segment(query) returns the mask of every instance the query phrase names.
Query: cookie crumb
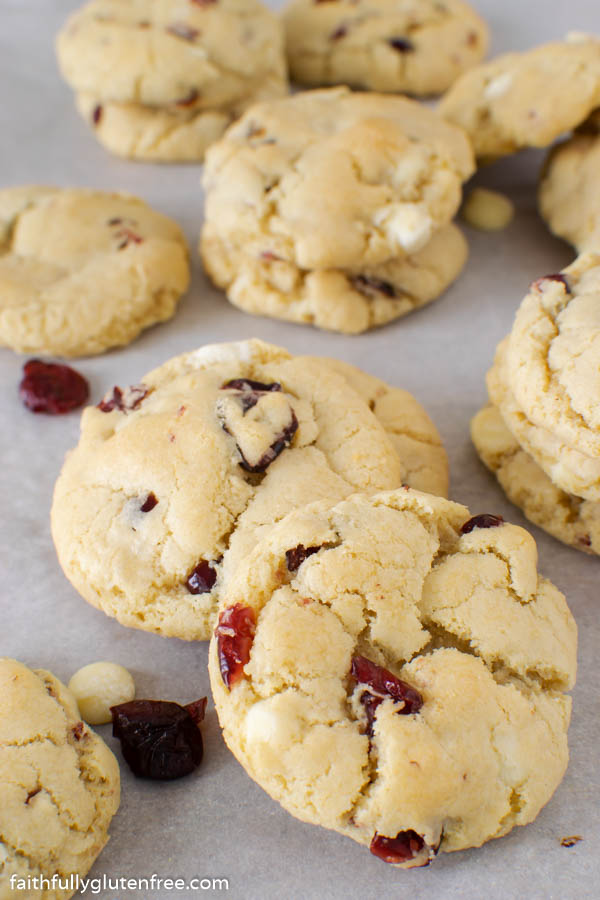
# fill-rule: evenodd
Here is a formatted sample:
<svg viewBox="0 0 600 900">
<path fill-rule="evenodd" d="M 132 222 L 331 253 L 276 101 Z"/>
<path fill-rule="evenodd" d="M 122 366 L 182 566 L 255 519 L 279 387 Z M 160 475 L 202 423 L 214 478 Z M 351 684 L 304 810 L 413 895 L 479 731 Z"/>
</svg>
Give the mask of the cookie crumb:
<svg viewBox="0 0 600 900">
<path fill-rule="evenodd" d="M 566 836 L 560 839 L 560 845 L 564 847 L 572 847 L 579 842 L 583 840 L 583 837 L 580 835 L 572 835 L 570 836 Z"/>
<path fill-rule="evenodd" d="M 486 231 L 497 231 L 506 228 L 513 218 L 514 214 L 514 206 L 511 200 L 501 193 L 483 188 L 474 188 L 467 197 L 463 205 L 461 215 L 465 222 L 475 228 Z"/>
</svg>

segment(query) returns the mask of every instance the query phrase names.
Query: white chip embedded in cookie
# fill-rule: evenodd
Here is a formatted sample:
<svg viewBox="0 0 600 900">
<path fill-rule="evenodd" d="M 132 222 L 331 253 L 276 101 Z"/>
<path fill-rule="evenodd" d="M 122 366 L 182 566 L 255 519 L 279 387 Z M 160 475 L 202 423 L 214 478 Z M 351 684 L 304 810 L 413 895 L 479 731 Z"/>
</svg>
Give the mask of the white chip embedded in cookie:
<svg viewBox="0 0 600 900">
<path fill-rule="evenodd" d="M 600 170 L 600 134 L 590 126 L 590 133 L 580 133 L 552 149 L 545 164 L 539 188 L 539 206 L 541 214 L 553 233 L 574 245 L 578 251 L 600 249 L 600 180 L 597 175 Z"/>
<path fill-rule="evenodd" d="M 208 225 L 203 230 L 200 247 L 204 266 L 213 281 L 227 292 L 228 299 L 235 305 L 248 312 L 296 322 L 309 323 L 321 328 L 353 334 L 393 321 L 434 300 L 457 278 L 466 260 L 468 252 L 467 242 L 458 228 L 450 224 L 437 231 L 423 248 L 415 253 L 394 259 L 375 267 L 364 267 L 359 270 L 323 269 L 306 271 L 269 253 L 254 257 L 224 242 L 212 226 Z"/>
<path fill-rule="evenodd" d="M 151 107 L 213 109 L 233 104 L 253 93 L 269 76 L 285 77 L 282 25 L 276 16 L 257 0 L 210 0 L 206 2 L 170 0 L 92 0 L 71 15 L 58 36 L 57 53 L 62 75 L 76 93 L 88 93 L 108 102 L 141 104 Z"/>
<path fill-rule="evenodd" d="M 95 354 L 133 340 L 142 329 L 171 317 L 190 280 L 186 241 L 178 225 L 131 195 L 79 189 L 59 189 L 33 186 L 0 190 L 0 343 L 21 352 L 68 356 Z"/>
<path fill-rule="evenodd" d="M 536 47 L 526 52 L 504 54 L 461 75 L 441 101 L 438 111 L 450 121 L 462 127 L 470 136 L 477 157 L 496 157 L 512 153 L 524 147 L 547 147 L 563 134 L 579 125 L 600 103 L 600 39 L 589 36 L 586 40 L 557 42 Z"/>
<path fill-rule="evenodd" d="M 120 779 L 117 760 L 105 744 L 80 718 L 73 695 L 50 672 L 40 670 L 32 671 L 14 659 L 0 659 L 0 897 L 5 898 L 19 896 L 44 900 L 66 900 L 73 895 L 78 876 L 84 877 L 108 840 L 108 827 L 119 805 Z M 56 879 L 56 889 L 35 887 L 33 879 Z"/>
<path fill-rule="evenodd" d="M 67 577 L 87 601 L 129 626 L 187 639 L 209 638 L 222 585 L 265 530 L 291 510 L 315 499 L 341 499 L 357 490 L 374 491 L 412 483 L 434 490 L 447 489 L 447 462 L 437 431 L 415 399 L 359 372 L 351 377 L 358 389 L 326 359 L 292 356 L 280 348 L 255 340 L 212 345 L 170 360 L 127 391 L 115 387 L 100 405 L 83 411 L 80 443 L 67 459 L 55 489 L 52 513 L 52 531 L 59 559 Z"/>
<path fill-rule="evenodd" d="M 367 497 L 358 494 L 338 504 L 315 503 L 289 514 L 255 547 L 226 587 L 209 655 L 209 669 L 214 700 L 226 742 L 251 777 L 294 816 L 352 837 L 385 861 L 407 867 L 427 864 L 437 853 L 473 847 L 533 820 L 558 786 L 566 768 L 570 699 L 563 694 L 574 682 L 576 662 L 576 626 L 561 592 L 536 572 L 536 544 L 527 532 L 492 515 L 471 516 L 465 507 L 407 489 Z"/>
<path fill-rule="evenodd" d="M 206 193 L 206 224 L 220 241 L 255 258 L 279 258 L 303 269 L 343 268 L 357 271 L 361 267 L 380 264 L 424 247 L 437 229 L 448 223 L 460 205 L 462 182 L 472 173 L 474 163 L 470 145 L 463 131 L 450 125 L 427 107 L 405 98 L 371 94 L 355 94 L 344 87 L 305 92 L 283 99 L 260 103 L 250 108 L 207 153 L 203 182 Z"/>
<path fill-rule="evenodd" d="M 417 0 L 338 0 L 334 2 L 316 2 L 312 0 L 292 0 L 284 10 L 283 16 L 291 78 L 298 83 L 313 86 L 343 84 L 368 90 L 426 95 L 443 93 L 463 71 L 479 62 L 485 55 L 488 42 L 488 30 L 480 16 L 463 0 Z"/>
<path fill-rule="evenodd" d="M 583 499 L 558 487 L 537 463 L 519 444 L 505 422 L 498 408 L 491 405 L 479 411 L 471 423 L 471 434 L 476 449 L 483 462 L 495 475 L 510 501 L 520 508 L 529 520 L 559 540 L 583 552 L 600 555 L 600 503 Z"/>
</svg>

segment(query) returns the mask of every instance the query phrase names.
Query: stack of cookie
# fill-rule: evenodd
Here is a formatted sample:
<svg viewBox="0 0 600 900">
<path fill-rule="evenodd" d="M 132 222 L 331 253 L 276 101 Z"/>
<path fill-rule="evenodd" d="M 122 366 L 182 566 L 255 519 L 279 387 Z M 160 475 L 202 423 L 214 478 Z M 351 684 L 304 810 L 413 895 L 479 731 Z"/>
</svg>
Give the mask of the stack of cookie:
<svg viewBox="0 0 600 900">
<path fill-rule="evenodd" d="M 461 201 L 461 184 L 474 170 L 473 152 L 463 131 L 443 121 L 435 112 L 408 98 L 353 93 L 344 87 L 310 92 L 255 105 L 208 151 L 204 176 L 206 210 L 200 248 L 206 270 L 216 284 L 226 290 L 229 300 L 244 310 L 348 333 L 357 333 L 392 320 L 434 299 L 457 277 L 467 256 L 466 241 L 451 221 Z"/>
<path fill-rule="evenodd" d="M 499 346 L 493 368 L 488 374 L 488 390 L 491 405 L 478 413 L 472 424 L 473 441 L 483 461 L 496 475 L 509 497 L 529 519 L 562 541 L 585 552 L 600 555 L 600 253 L 583 254 L 563 272 L 541 278 L 534 282 L 518 310 L 511 333 Z"/>
<path fill-rule="evenodd" d="M 311 357 L 291 357 L 285 350 L 255 340 L 208 346 L 168 361 L 129 390 L 114 389 L 98 406 L 84 411 L 79 445 L 67 458 L 54 492 L 52 534 L 66 575 L 87 600 L 127 625 L 168 636 L 211 641 L 209 667 L 214 700 L 227 743 L 251 777 L 296 817 L 333 829 L 365 845 L 380 859 L 401 867 L 425 866 L 437 853 L 473 847 L 532 820 L 559 784 L 568 760 L 569 690 L 575 678 L 576 626 L 560 591 L 537 574 L 535 542 L 526 532 L 494 515 L 472 516 L 466 508 L 414 487 L 445 494 L 448 464 L 436 430 L 414 398 L 343 362 Z"/>
<path fill-rule="evenodd" d="M 165 162 L 201 160 L 208 145 L 218 138 L 233 119 L 253 101 L 287 93 L 287 79 L 282 26 L 277 17 L 256 0 L 192 0 L 184 5 L 175 0 L 92 0 L 70 17 L 58 37 L 57 50 L 61 73 L 76 93 L 78 109 L 107 149 L 120 156 Z"/>
</svg>

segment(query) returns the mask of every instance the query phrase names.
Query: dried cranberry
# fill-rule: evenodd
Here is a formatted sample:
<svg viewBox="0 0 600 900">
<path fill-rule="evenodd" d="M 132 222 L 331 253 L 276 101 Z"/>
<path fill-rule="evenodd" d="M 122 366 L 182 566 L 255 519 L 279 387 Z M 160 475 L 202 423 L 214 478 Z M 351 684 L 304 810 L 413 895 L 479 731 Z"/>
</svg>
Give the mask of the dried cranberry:
<svg viewBox="0 0 600 900">
<path fill-rule="evenodd" d="M 401 831 L 393 838 L 383 836 L 376 832 L 370 844 L 370 852 L 385 862 L 395 864 L 407 862 L 415 858 L 423 849 L 425 845 L 424 839 L 413 830 Z"/>
<path fill-rule="evenodd" d="M 199 726 L 203 721 L 205 717 L 207 702 L 207 697 L 205 697 L 186 705 L 184 707 L 188 712 L 197 726 Z"/>
<path fill-rule="evenodd" d="M 410 40 L 406 38 L 400 37 L 393 37 L 388 40 L 388 44 L 395 50 L 399 52 L 404 53 L 411 52 L 415 50 L 414 44 Z"/>
<path fill-rule="evenodd" d="M 535 280 L 531 285 L 531 290 L 541 291 L 545 281 L 552 281 L 562 283 L 567 294 L 571 293 L 570 287 L 566 276 L 560 273 L 556 273 L 543 276 Z"/>
<path fill-rule="evenodd" d="M 336 41 L 346 36 L 348 30 L 346 26 L 342 25 L 333 31 L 329 36 L 329 40 Z"/>
<path fill-rule="evenodd" d="M 96 126 L 100 123 L 103 113 L 103 107 L 100 105 L 96 105 L 93 110 L 92 115 L 92 123 Z"/>
<path fill-rule="evenodd" d="M 97 408 L 103 412 L 107 413 L 116 410 L 123 412 L 130 411 L 137 409 L 149 392 L 147 387 L 142 384 L 129 386 L 124 392 L 120 387 L 116 386 L 108 393 L 98 405 Z"/>
<path fill-rule="evenodd" d="M 286 558 L 288 570 L 291 572 L 296 571 L 307 558 L 320 550 L 320 546 L 312 546 L 307 548 L 300 544 L 294 548 L 286 551 Z"/>
<path fill-rule="evenodd" d="M 171 34 L 186 41 L 193 42 L 200 35 L 200 31 L 184 23 L 174 23 L 167 27 L 166 31 Z"/>
<path fill-rule="evenodd" d="M 277 255 L 270 251 L 262 251 L 260 255 L 261 259 L 262 259 L 268 262 L 277 261 L 281 260 L 281 257 L 277 256 Z"/>
<path fill-rule="evenodd" d="M 225 383 L 221 386 L 221 390 L 231 389 L 232 390 L 238 390 L 244 392 L 266 392 L 281 391 L 281 384 L 276 382 L 272 383 L 264 383 L 250 379 L 238 378 L 240 379 L 233 379 Z"/>
<path fill-rule="evenodd" d="M 491 514 L 481 514 L 473 517 L 463 524 L 460 530 L 462 534 L 467 534 L 477 528 L 487 528 L 498 527 L 505 523 L 503 517 Z"/>
<path fill-rule="evenodd" d="M 586 547 L 591 547 L 592 542 L 591 539 L 590 535 L 583 535 L 577 538 L 579 544 Z"/>
<path fill-rule="evenodd" d="M 351 666 L 351 676 L 360 684 L 369 685 L 374 691 L 365 691 L 361 694 L 360 699 L 367 717 L 367 734 L 372 735 L 376 709 L 387 696 L 391 697 L 394 703 L 404 704 L 397 712 L 402 715 L 417 713 L 423 705 L 422 695 L 414 688 L 405 682 L 399 679 L 388 670 L 379 666 L 363 656 L 353 656 Z"/>
<path fill-rule="evenodd" d="M 350 279 L 355 289 L 367 297 L 372 299 L 378 295 L 382 295 L 392 299 L 396 297 L 397 293 L 395 287 L 390 282 L 362 275 L 358 275 Z"/>
<path fill-rule="evenodd" d="M 84 733 L 84 723 L 81 721 L 71 728 L 71 732 L 73 737 L 76 741 L 80 741 Z"/>
<path fill-rule="evenodd" d="M 31 791 L 28 792 L 27 797 L 24 804 L 28 805 L 31 799 L 41 792 L 42 788 L 41 787 L 37 787 Z"/>
<path fill-rule="evenodd" d="M 141 244 L 144 239 L 138 234 L 129 228 L 125 227 L 114 234 L 116 238 L 121 239 L 116 249 L 121 250 L 127 247 L 130 243 Z"/>
<path fill-rule="evenodd" d="M 24 405 L 33 412 L 57 415 L 69 412 L 84 404 L 89 397 L 89 388 L 86 379 L 69 366 L 47 363 L 37 359 L 31 359 L 23 367 L 24 374 L 19 386 L 19 394 Z"/>
<path fill-rule="evenodd" d="M 298 428 L 298 419 L 292 409 L 290 423 L 281 433 L 270 446 L 257 463 L 251 465 L 243 456 L 240 464 L 243 469 L 251 473 L 263 473 L 268 467 L 281 453 L 290 443 Z"/>
<path fill-rule="evenodd" d="M 217 626 L 215 630 L 221 675 L 226 687 L 231 688 L 243 678 L 243 668 L 249 660 L 256 627 L 256 613 L 251 607 L 245 607 L 240 604 L 236 604 L 226 609 L 220 614 Z"/>
<path fill-rule="evenodd" d="M 150 492 L 144 502 L 140 508 L 140 511 L 145 513 L 150 511 L 158 504 L 158 500 L 152 491 Z"/>
<path fill-rule="evenodd" d="M 164 780 L 179 778 L 192 772 L 201 762 L 203 755 L 202 737 L 195 718 L 196 711 L 203 700 L 192 705 L 194 713 L 176 703 L 158 700 L 137 700 L 111 707 L 113 722 L 113 735 L 120 740 L 123 755 L 130 768 L 136 776 Z"/>
<path fill-rule="evenodd" d="M 200 96 L 199 92 L 195 89 L 191 89 L 189 93 L 184 97 L 175 101 L 175 106 L 182 108 L 186 108 L 194 105 Z"/>
<path fill-rule="evenodd" d="M 216 582 L 217 574 L 215 570 L 209 562 L 205 560 L 201 560 L 189 575 L 186 581 L 186 586 L 189 593 L 196 595 L 210 592 Z"/>
<path fill-rule="evenodd" d="M 122 224 L 123 220 L 121 218 L 117 217 L 112 217 L 114 218 L 109 219 L 107 223 L 110 227 Z"/>
</svg>

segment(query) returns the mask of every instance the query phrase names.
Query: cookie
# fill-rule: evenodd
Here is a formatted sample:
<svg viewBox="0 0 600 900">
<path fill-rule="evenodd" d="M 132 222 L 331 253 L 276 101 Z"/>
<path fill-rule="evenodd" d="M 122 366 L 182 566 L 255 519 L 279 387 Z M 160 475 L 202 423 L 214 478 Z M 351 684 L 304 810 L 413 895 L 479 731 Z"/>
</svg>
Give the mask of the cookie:
<svg viewBox="0 0 600 900">
<path fill-rule="evenodd" d="M 509 347 L 509 337 L 498 345 L 494 363 L 487 376 L 488 393 L 492 404 L 498 408 L 505 422 L 523 449 L 531 456 L 557 487 L 568 493 L 596 502 L 600 501 L 600 457 L 590 457 L 554 435 L 552 431 L 533 423 L 519 406 L 510 387 L 511 373 L 508 363 Z"/>
<path fill-rule="evenodd" d="M 190 280 L 186 241 L 178 225 L 131 195 L 80 189 L 58 189 L 33 186 L 0 190 L 0 343 L 24 353 L 72 356 L 95 354 L 133 340 L 142 329 L 171 317 Z"/>
<path fill-rule="evenodd" d="M 205 226 L 228 247 L 241 248 L 251 257 L 275 256 L 302 269 L 340 268 L 357 270 L 424 248 L 436 230 L 449 222 L 460 204 L 461 183 L 474 170 L 470 144 L 462 131 L 444 122 L 435 112 L 410 99 L 372 94 L 355 94 L 343 87 L 306 92 L 252 106 L 207 153 L 203 182 L 206 194 Z"/>
<path fill-rule="evenodd" d="M 130 103 L 101 102 L 96 95 L 82 93 L 77 95 L 76 104 L 79 111 L 104 147 L 115 155 L 144 161 L 165 162 L 197 162 L 203 159 L 207 147 L 218 139 L 229 125 L 249 105 L 261 99 L 281 96 L 287 93 L 287 82 L 284 76 L 277 74 L 266 80 L 255 93 L 231 106 L 212 109 L 188 109 L 184 106 L 163 108 Z"/>
<path fill-rule="evenodd" d="M 562 542 L 586 553 L 600 554 L 600 503 L 585 500 L 558 487 L 544 471 L 520 445 L 506 424 L 498 408 L 491 405 L 479 411 L 471 423 L 471 435 L 478 454 L 484 463 L 495 475 L 510 501 L 520 508 L 529 520 Z"/>
<path fill-rule="evenodd" d="M 343 84 L 374 91 L 428 95 L 443 93 L 463 71 L 480 62 L 485 55 L 489 38 L 487 26 L 472 8 L 461 0 L 447 0 L 443 3 L 426 0 L 345 0 L 316 3 L 312 0 L 293 0 L 282 13 L 286 34 L 286 50 L 292 79 L 301 84 L 313 86 Z"/>
<path fill-rule="evenodd" d="M 4 658 L 0 662 L 0 897 L 7 898 L 21 895 L 29 900 L 66 900 L 76 892 L 78 877 L 84 877 L 107 842 L 110 822 L 119 807 L 120 779 L 117 760 L 105 744 L 80 718 L 73 695 L 50 672 L 30 669 L 15 660 Z M 36 887 L 33 879 L 48 878 L 48 886 Z"/>
<path fill-rule="evenodd" d="M 108 102 L 201 110 L 213 109 L 235 103 L 250 94 L 272 75 L 285 76 L 282 27 L 276 16 L 256 0 L 226 0 L 182 3 L 177 0 L 92 0 L 70 16 L 57 38 L 57 53 L 62 75 L 76 93 L 90 94 Z"/>
<path fill-rule="evenodd" d="M 458 79 L 441 101 L 439 111 L 446 119 L 464 128 L 472 140 L 476 156 L 481 158 L 507 155 L 526 147 L 547 147 L 563 134 L 579 125 L 600 103 L 600 39 L 590 38 L 546 44 L 525 52 L 505 54 L 468 71 Z"/>
<path fill-rule="evenodd" d="M 536 544 L 528 533 L 493 516 L 471 516 L 465 507 L 406 488 L 369 497 L 356 495 L 338 504 L 319 502 L 289 514 L 249 555 L 227 587 L 208 656 L 213 697 L 226 742 L 251 777 L 294 816 L 351 837 L 388 862 L 410 867 L 426 864 L 438 853 L 473 847 L 533 820 L 558 785 L 566 768 L 570 699 L 563 694 L 575 682 L 576 626 L 560 591 L 536 573 Z"/>
<path fill-rule="evenodd" d="M 596 461 L 600 460 L 600 253 L 584 253 L 560 273 L 543 277 L 534 282 L 516 314 L 507 353 L 507 361 L 511 388 L 517 403 L 532 423 L 548 430 L 559 440 Z"/>
<path fill-rule="evenodd" d="M 221 588 L 263 531 L 294 508 L 316 499 L 340 499 L 357 490 L 374 491 L 413 482 L 434 489 L 447 486 L 447 462 L 436 430 L 414 399 L 358 372 L 359 394 L 328 360 L 291 356 L 282 349 L 255 340 L 209 346 L 170 360 L 127 391 L 115 387 L 100 405 L 83 411 L 80 445 L 68 456 L 56 486 L 52 511 L 52 531 L 60 563 L 69 579 L 86 600 L 128 626 L 187 639 L 209 638 Z M 423 460 L 419 460 L 418 444 L 423 444 Z"/>
<path fill-rule="evenodd" d="M 253 257 L 221 240 L 213 227 L 207 225 L 203 230 L 200 248 L 205 269 L 215 284 L 224 290 L 232 303 L 247 312 L 298 322 L 313 324 L 318 327 L 349 334 L 355 334 L 392 321 L 436 299 L 459 275 L 467 258 L 468 246 L 460 230 L 451 224 L 441 228 L 421 250 L 363 270 L 302 270 L 290 262 L 268 257 Z"/>
<path fill-rule="evenodd" d="M 540 213 L 553 233 L 574 245 L 578 251 L 600 249 L 600 182 L 597 174 L 600 169 L 600 133 L 581 133 L 572 137 L 551 150 L 545 164 L 540 183 L 538 198 Z"/>
</svg>

